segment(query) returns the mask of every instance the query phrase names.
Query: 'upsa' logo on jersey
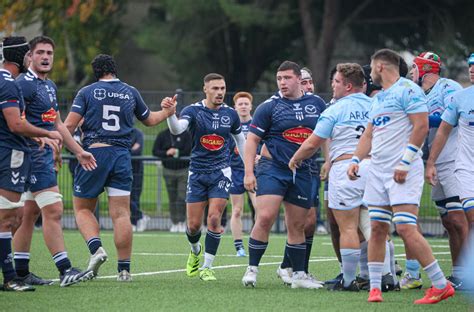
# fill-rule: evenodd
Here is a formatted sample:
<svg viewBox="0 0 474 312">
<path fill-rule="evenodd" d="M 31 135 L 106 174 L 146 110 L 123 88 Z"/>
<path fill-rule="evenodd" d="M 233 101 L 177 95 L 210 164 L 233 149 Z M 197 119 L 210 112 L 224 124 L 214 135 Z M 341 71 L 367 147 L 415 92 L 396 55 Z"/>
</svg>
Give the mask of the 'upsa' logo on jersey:
<svg viewBox="0 0 474 312">
<path fill-rule="evenodd" d="M 373 119 L 373 125 L 376 126 L 381 126 L 385 125 L 390 121 L 390 117 L 388 116 L 380 116 Z"/>
<path fill-rule="evenodd" d="M 113 98 L 125 99 L 129 100 L 130 98 L 131 97 L 127 94 L 118 93 L 112 92 L 107 92 L 107 96 Z"/>
<path fill-rule="evenodd" d="M 304 127 L 295 127 L 297 128 L 293 128 L 285 130 L 282 135 L 287 140 L 293 143 L 299 144 L 300 145 L 311 135 L 313 131 L 311 129 Z"/>
<path fill-rule="evenodd" d="M 52 108 L 49 109 L 49 110 L 41 115 L 43 123 L 44 122 L 54 123 L 56 119 L 57 115 L 57 112 Z"/>
<path fill-rule="evenodd" d="M 104 89 L 94 89 L 93 91 L 93 95 L 95 99 L 100 100 L 102 100 L 106 98 L 106 90 Z"/>
<path fill-rule="evenodd" d="M 218 135 L 214 134 L 209 134 L 211 135 L 205 135 L 200 138 L 200 142 L 202 146 L 206 149 L 210 151 L 217 151 L 221 149 L 224 145 L 225 141 L 224 138 Z"/>
</svg>

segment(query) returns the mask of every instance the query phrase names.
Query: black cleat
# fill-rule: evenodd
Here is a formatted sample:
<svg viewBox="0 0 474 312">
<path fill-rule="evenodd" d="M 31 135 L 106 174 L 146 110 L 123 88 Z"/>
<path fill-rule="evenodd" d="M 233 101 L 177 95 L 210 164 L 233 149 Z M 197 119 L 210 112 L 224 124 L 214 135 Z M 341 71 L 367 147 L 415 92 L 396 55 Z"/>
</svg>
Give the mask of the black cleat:
<svg viewBox="0 0 474 312">
<path fill-rule="evenodd" d="M 71 268 L 67 270 L 66 270 L 63 275 L 60 275 L 60 285 L 61 287 L 65 287 L 84 281 L 92 279 L 94 276 L 94 274 L 92 270 L 84 271 L 80 271 L 79 269 L 75 268 Z"/>
<path fill-rule="evenodd" d="M 344 281 L 343 279 L 338 283 L 335 284 L 331 287 L 327 289 L 330 291 L 344 291 L 359 292 L 359 288 L 356 281 L 357 280 L 353 280 L 348 287 L 344 287 Z"/>
<path fill-rule="evenodd" d="M 381 287 L 382 292 L 386 292 L 391 291 L 395 289 L 395 283 L 392 275 L 390 274 L 392 273 L 387 273 L 386 275 L 382 276 L 382 280 Z"/>
<path fill-rule="evenodd" d="M 338 274 L 335 278 L 324 282 L 325 285 L 337 284 L 338 283 L 343 279 L 343 273 L 339 273 L 341 274 Z"/>
<path fill-rule="evenodd" d="M 35 289 L 33 286 L 26 284 L 23 281 L 15 279 L 3 284 L 2 291 L 11 291 L 20 292 L 31 291 L 35 291 Z"/>
<path fill-rule="evenodd" d="M 401 276 L 403 272 L 403 270 L 401 266 L 399 265 L 397 260 L 395 260 L 395 268 L 396 274 L 397 276 Z"/>
<path fill-rule="evenodd" d="M 446 279 L 448 280 L 456 291 L 459 291 L 468 290 L 461 279 L 453 276 L 448 276 Z"/>
<path fill-rule="evenodd" d="M 356 277 L 356 282 L 358 287 L 360 290 L 364 290 L 369 291 L 370 289 L 370 280 L 368 279 L 363 278 L 359 276 Z"/>
<path fill-rule="evenodd" d="M 53 280 L 42 279 L 33 273 L 31 272 L 26 275 L 27 276 L 22 277 L 18 276 L 17 279 L 18 280 L 24 282 L 25 284 L 32 285 L 40 285 L 38 286 L 45 285 L 51 285 L 54 283 Z"/>
</svg>

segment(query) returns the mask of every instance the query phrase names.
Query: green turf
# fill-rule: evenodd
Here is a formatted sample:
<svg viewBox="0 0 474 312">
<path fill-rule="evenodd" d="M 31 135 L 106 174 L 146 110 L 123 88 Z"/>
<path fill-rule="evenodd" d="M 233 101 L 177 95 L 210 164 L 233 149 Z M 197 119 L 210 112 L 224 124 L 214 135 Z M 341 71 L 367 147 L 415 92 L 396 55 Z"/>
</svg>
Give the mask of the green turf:
<svg viewBox="0 0 474 312">
<path fill-rule="evenodd" d="M 62 289 L 57 285 L 39 287 L 34 293 L 0 293 L 0 305 L 3 311 L 157 311 L 347 311 L 467 311 L 468 305 L 460 295 L 434 306 L 413 306 L 412 301 L 423 296 L 423 291 L 415 290 L 383 294 L 385 302 L 381 304 L 366 304 L 367 292 L 353 293 L 332 293 L 324 289 L 320 290 L 291 289 L 285 286 L 276 278 L 275 271 L 280 260 L 286 236 L 280 235 L 272 235 L 268 249 L 262 261 L 258 282 L 256 289 L 242 287 L 241 279 L 249 258 L 236 258 L 231 236 L 227 233 L 223 236 L 219 252 L 214 264 L 224 268 L 216 268 L 217 281 L 204 283 L 197 278 L 187 278 L 184 271 L 189 248 L 184 235 L 152 232 L 135 235 L 132 260 L 132 272 L 134 279 L 132 283 L 119 283 L 115 281 L 116 269 L 116 257 L 111 232 L 103 232 L 102 237 L 104 245 L 110 257 L 108 262 L 103 265 L 100 272 L 101 278 Z M 328 236 L 315 236 L 310 271 L 320 279 L 330 279 L 338 273 L 338 264 L 334 257 Z M 44 244 L 41 233 L 36 231 L 34 236 L 31 265 L 31 270 L 42 277 L 53 278 L 57 277 L 57 272 Z M 88 259 L 88 252 L 85 244 L 77 231 L 65 231 L 65 237 L 69 255 L 74 265 L 84 268 Z M 449 251 L 446 239 L 430 239 L 431 244 L 438 259 L 444 271 L 450 273 Z M 396 239 L 396 254 L 403 254 L 400 240 Z M 425 286 L 429 284 L 424 274 Z"/>
</svg>

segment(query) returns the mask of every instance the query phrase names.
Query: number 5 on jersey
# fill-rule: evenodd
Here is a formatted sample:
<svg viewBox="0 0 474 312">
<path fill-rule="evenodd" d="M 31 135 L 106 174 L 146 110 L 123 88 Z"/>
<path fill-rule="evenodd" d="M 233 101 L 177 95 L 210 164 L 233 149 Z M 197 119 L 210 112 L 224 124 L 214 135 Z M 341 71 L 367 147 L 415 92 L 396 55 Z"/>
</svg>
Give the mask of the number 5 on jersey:
<svg viewBox="0 0 474 312">
<path fill-rule="evenodd" d="M 118 106 L 107 105 L 103 105 L 103 119 L 108 120 L 104 122 L 102 122 L 102 126 L 104 130 L 113 131 L 119 131 L 120 129 L 120 120 L 118 115 L 113 113 L 116 112 L 120 112 L 120 107 Z"/>
</svg>

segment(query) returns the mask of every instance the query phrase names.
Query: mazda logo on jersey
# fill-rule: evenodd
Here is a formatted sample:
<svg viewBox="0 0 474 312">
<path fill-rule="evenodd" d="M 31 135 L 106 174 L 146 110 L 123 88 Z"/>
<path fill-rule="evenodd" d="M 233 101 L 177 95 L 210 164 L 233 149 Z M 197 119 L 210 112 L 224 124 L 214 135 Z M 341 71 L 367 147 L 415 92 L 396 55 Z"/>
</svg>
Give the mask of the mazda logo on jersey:
<svg viewBox="0 0 474 312">
<path fill-rule="evenodd" d="M 44 122 L 54 123 L 56 119 L 57 115 L 57 112 L 52 108 L 49 109 L 49 110 L 41 115 L 43 123 Z"/>
<path fill-rule="evenodd" d="M 311 135 L 313 131 L 311 129 L 304 127 L 300 126 L 300 127 L 293 128 L 285 130 L 282 135 L 286 140 L 300 145 Z"/>
<path fill-rule="evenodd" d="M 305 109 L 304 107 L 306 113 L 311 114 L 315 114 L 316 112 L 316 107 L 313 105 L 307 105 L 306 107 L 305 105 Z"/>
<path fill-rule="evenodd" d="M 221 149 L 224 145 L 225 141 L 224 138 L 218 135 L 214 134 L 209 134 L 211 135 L 205 135 L 200 138 L 200 142 L 202 146 L 206 149 L 210 151 L 217 151 Z"/>
<path fill-rule="evenodd" d="M 222 116 L 221 119 L 221 123 L 224 125 L 229 125 L 230 123 L 230 117 L 228 116 Z"/>
<path fill-rule="evenodd" d="M 94 98 L 98 100 L 102 100 L 106 98 L 106 91 L 107 90 L 99 88 L 101 89 L 95 89 L 93 90 L 93 94 Z"/>
</svg>

